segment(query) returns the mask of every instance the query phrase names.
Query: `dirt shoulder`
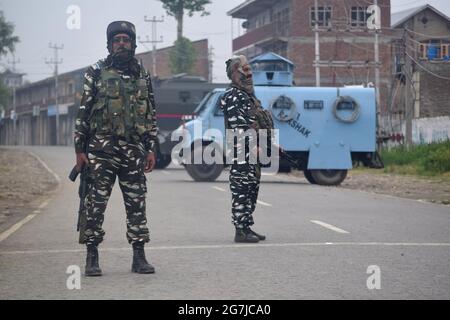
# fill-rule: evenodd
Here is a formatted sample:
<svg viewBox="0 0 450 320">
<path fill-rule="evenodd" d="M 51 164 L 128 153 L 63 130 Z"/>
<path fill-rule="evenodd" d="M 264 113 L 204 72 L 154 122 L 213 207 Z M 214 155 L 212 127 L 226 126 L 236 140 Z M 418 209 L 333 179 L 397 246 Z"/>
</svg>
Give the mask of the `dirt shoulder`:
<svg viewBox="0 0 450 320">
<path fill-rule="evenodd" d="M 450 178 L 447 174 L 439 177 L 429 177 L 405 175 L 386 173 L 382 170 L 368 169 L 355 169 L 349 171 L 348 175 L 340 187 L 350 189 L 370 192 L 417 200 L 421 200 L 429 202 L 450 205 Z M 292 172 L 293 176 L 303 177 L 303 172 L 299 171 Z"/>
<path fill-rule="evenodd" d="M 405 198 L 443 204 L 450 205 L 450 181 L 447 176 L 437 177 L 414 176 L 385 173 L 381 170 L 359 169 L 349 171 L 348 177 L 342 184 L 343 188 L 362 190 L 381 194 L 385 194 Z"/>
<path fill-rule="evenodd" d="M 57 184 L 55 179 L 42 165 L 38 160 L 28 153 L 24 151 L 0 148 L 0 228 L 4 224 L 11 218 L 15 218 L 30 210 L 26 210 L 35 206 L 34 202 L 56 188 Z"/>
</svg>

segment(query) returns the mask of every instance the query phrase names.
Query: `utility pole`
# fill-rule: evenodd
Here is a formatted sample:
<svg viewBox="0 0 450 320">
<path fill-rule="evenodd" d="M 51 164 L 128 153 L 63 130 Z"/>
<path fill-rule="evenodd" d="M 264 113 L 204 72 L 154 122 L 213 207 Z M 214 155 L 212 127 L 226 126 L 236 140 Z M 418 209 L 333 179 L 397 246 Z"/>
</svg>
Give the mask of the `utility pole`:
<svg viewBox="0 0 450 320">
<path fill-rule="evenodd" d="M 17 119 L 16 100 L 16 85 L 14 82 L 12 86 L 13 96 L 13 109 L 14 113 L 13 124 L 13 129 L 14 143 L 12 144 L 16 145 L 18 144 L 17 133 Z M 16 63 L 20 63 L 20 59 L 16 60 L 14 54 L 11 56 L 13 57 L 12 61 L 8 61 L 12 66 L 12 72 L 16 74 Z"/>
<path fill-rule="evenodd" d="M 163 39 L 162 35 L 158 41 L 157 38 L 157 23 L 161 23 L 165 21 L 163 16 L 159 21 L 155 16 L 151 19 L 149 19 L 145 16 L 143 21 L 152 23 L 152 41 L 151 39 L 150 41 L 148 36 L 146 36 L 147 41 L 138 41 L 142 44 L 149 43 L 151 43 L 153 47 L 152 50 L 152 73 L 153 77 L 157 77 L 156 65 L 157 61 L 156 56 L 156 44 L 158 43 L 163 43 Z"/>
<path fill-rule="evenodd" d="M 316 79 L 316 87 L 320 87 L 321 85 L 320 72 L 320 64 L 319 66 L 320 58 L 320 48 L 319 29 L 319 25 L 318 0 L 315 0 L 315 26 L 314 30 L 315 34 L 315 59 Z"/>
<path fill-rule="evenodd" d="M 62 64 L 63 60 L 58 58 L 58 50 L 60 50 L 64 49 L 64 45 L 59 46 L 57 45 L 53 45 L 49 42 L 49 48 L 54 50 L 54 58 L 49 60 L 46 59 L 46 64 L 52 64 L 54 65 L 55 87 L 55 97 L 56 119 L 56 145 L 59 145 L 59 126 L 59 105 L 58 103 L 59 95 L 58 88 L 59 90 L 58 75 L 59 77 L 58 70 L 58 64 Z"/>
<path fill-rule="evenodd" d="M 405 29 L 403 34 L 404 56 L 404 62 L 403 71 L 405 78 L 405 98 L 404 96 L 405 102 L 405 142 L 408 147 L 412 145 L 412 127 L 413 111 L 412 104 L 410 100 L 411 90 L 411 85 L 413 80 L 412 71 L 411 60 L 408 54 L 406 34 L 407 34 L 407 30 Z"/>
<path fill-rule="evenodd" d="M 213 51 L 214 49 L 212 45 L 211 45 L 208 53 L 209 71 L 209 83 L 212 83 L 213 81 L 213 58 L 214 54 Z"/>
<path fill-rule="evenodd" d="M 380 105 L 381 99 L 380 90 L 381 86 L 380 79 L 380 67 L 379 42 L 379 33 L 381 29 L 381 25 L 376 25 L 375 28 L 374 54 L 375 66 L 375 83 L 376 91 L 377 119 L 377 123 L 380 123 Z M 378 0 L 374 0 L 374 4 L 377 8 L 378 6 Z"/>
</svg>

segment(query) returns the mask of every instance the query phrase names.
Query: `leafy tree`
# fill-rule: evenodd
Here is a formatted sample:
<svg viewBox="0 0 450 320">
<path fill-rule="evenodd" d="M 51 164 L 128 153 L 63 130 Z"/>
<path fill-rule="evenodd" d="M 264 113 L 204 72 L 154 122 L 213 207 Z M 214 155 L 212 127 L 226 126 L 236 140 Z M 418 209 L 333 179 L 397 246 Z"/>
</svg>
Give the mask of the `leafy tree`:
<svg viewBox="0 0 450 320">
<path fill-rule="evenodd" d="M 2 11 L 0 11 L 0 56 L 4 56 L 5 55 L 9 52 L 14 52 L 15 46 L 15 44 L 19 42 L 19 38 L 17 36 L 13 36 L 14 29 L 14 25 L 11 23 L 6 21 L 5 19 Z"/>
<path fill-rule="evenodd" d="M 173 74 L 187 73 L 191 73 L 193 69 L 196 59 L 196 51 L 192 43 L 189 39 L 183 37 L 176 41 L 170 53 L 170 64 L 171 70 Z"/>
<path fill-rule="evenodd" d="M 0 57 L 5 56 L 8 52 L 13 54 L 16 45 L 19 41 L 19 37 L 13 35 L 14 31 L 14 25 L 11 23 L 6 21 L 2 11 L 0 11 Z M 0 111 L 5 109 L 8 104 L 11 93 L 10 91 L 4 84 L 0 82 Z"/>
<path fill-rule="evenodd" d="M 0 82 L 0 112 L 4 110 L 6 110 L 6 106 L 8 105 L 10 96 L 11 94 L 10 90 L 4 84 Z"/>
<path fill-rule="evenodd" d="M 180 40 L 183 36 L 183 21 L 184 15 L 186 12 L 190 18 L 197 12 L 201 13 L 201 16 L 210 15 L 205 9 L 205 5 L 212 3 L 210 0 L 160 0 L 163 4 L 163 8 L 166 10 L 167 14 L 172 16 L 176 18 L 177 24 L 177 40 Z"/>
</svg>

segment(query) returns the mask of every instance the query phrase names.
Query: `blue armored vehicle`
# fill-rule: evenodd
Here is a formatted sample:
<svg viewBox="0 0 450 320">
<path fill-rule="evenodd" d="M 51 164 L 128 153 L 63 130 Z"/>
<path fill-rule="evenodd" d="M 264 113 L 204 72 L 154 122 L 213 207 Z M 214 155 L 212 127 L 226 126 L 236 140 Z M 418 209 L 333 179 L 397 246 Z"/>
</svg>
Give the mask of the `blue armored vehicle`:
<svg viewBox="0 0 450 320">
<path fill-rule="evenodd" d="M 251 60 L 256 97 L 262 102 L 262 106 L 271 112 L 276 129 L 278 129 L 279 143 L 291 161 L 286 161 L 281 157 L 280 168 L 286 170 L 292 168 L 302 170 L 310 183 L 322 185 L 339 185 L 346 178 L 348 170 L 352 169 L 356 162 L 372 168 L 382 168 L 383 165 L 376 150 L 376 97 L 374 88 L 297 87 L 293 86 L 293 75 L 294 63 L 274 53 L 268 53 Z M 226 88 L 220 88 L 212 91 L 203 99 L 196 111 L 197 118 L 187 123 L 175 131 L 188 130 L 189 141 L 183 141 L 183 147 L 190 146 L 193 154 L 198 153 L 211 144 L 217 144 L 216 150 L 226 143 L 218 143 L 216 135 L 204 133 L 216 129 L 222 133 L 221 138 L 225 137 L 224 128 L 224 116 L 220 106 L 220 99 Z M 198 163 L 186 162 L 185 167 L 190 176 L 197 181 L 214 181 L 221 173 L 226 165 L 218 163 Z"/>
</svg>

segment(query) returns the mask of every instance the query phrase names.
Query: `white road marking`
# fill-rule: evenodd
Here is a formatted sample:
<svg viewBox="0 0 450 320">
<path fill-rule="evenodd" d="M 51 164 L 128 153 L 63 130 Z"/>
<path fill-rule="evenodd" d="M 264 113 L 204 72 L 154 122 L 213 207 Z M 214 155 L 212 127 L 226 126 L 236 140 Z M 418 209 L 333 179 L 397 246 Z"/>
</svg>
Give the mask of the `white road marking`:
<svg viewBox="0 0 450 320">
<path fill-rule="evenodd" d="M 339 233 L 346 234 L 350 233 L 349 232 L 332 225 L 321 221 L 315 220 L 311 220 L 311 222 L 317 224 L 321 226 Z"/>
<path fill-rule="evenodd" d="M 61 179 L 60 178 L 54 171 L 50 169 L 46 163 L 38 156 L 32 152 L 29 152 L 29 154 L 33 156 L 50 174 L 52 174 L 58 183 L 59 184 L 61 183 Z"/>
<path fill-rule="evenodd" d="M 162 170 L 161 172 L 166 175 L 170 175 L 171 173 L 165 170 Z"/>
<path fill-rule="evenodd" d="M 39 209 L 43 209 L 44 208 L 48 205 L 49 201 L 50 200 L 46 200 L 38 206 Z"/>
<path fill-rule="evenodd" d="M 12 234 L 18 230 L 25 224 L 31 220 L 37 215 L 35 214 L 30 214 L 22 220 L 17 223 L 11 227 L 7 230 L 0 234 L 0 242 L 1 242 L 6 239 Z"/>
<path fill-rule="evenodd" d="M 213 189 L 223 192 L 226 192 L 226 190 L 222 188 L 214 186 Z"/>
<path fill-rule="evenodd" d="M 338 247 L 342 246 L 365 247 L 383 246 L 388 247 L 450 247 L 450 243 L 397 243 L 375 242 L 335 242 L 333 243 L 327 242 L 325 243 L 290 243 L 244 244 L 214 245 L 199 245 L 177 246 L 146 247 L 146 250 L 152 251 L 177 250 L 198 250 L 221 249 L 265 248 L 292 247 Z M 67 249 L 63 250 L 51 250 L 7 251 L 0 251 L 0 255 L 40 254 L 53 254 L 76 253 L 85 253 L 87 249 Z M 131 249 L 128 246 L 123 248 L 107 248 L 99 249 L 100 252 L 127 252 Z"/>
<path fill-rule="evenodd" d="M 257 203 L 264 206 L 268 207 L 272 207 L 272 205 L 268 203 L 264 202 L 260 200 L 257 200 Z"/>
</svg>

